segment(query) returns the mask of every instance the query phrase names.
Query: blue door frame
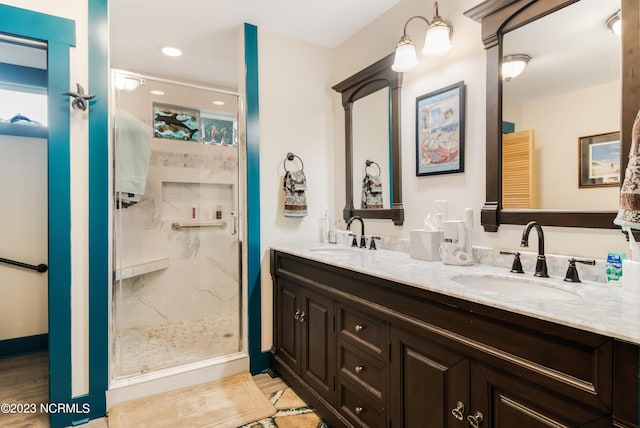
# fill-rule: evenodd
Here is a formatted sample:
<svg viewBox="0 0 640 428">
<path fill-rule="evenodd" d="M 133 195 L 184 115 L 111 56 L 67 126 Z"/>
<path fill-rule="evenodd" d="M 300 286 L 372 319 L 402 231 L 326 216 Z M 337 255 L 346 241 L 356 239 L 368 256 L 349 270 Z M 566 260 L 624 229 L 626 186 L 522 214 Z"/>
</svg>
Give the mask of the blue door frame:
<svg viewBox="0 0 640 428">
<path fill-rule="evenodd" d="M 89 163 L 90 172 L 89 269 L 89 314 L 90 353 L 89 358 L 89 395 L 72 397 L 71 348 L 71 227 L 70 186 L 70 102 L 61 94 L 70 90 L 70 49 L 76 45 L 75 21 L 25 9 L 0 4 L 0 32 L 25 38 L 43 41 L 47 43 L 48 161 L 48 200 L 49 324 L 49 396 L 51 424 L 53 428 L 78 424 L 105 414 L 105 395 L 108 379 L 107 322 L 108 316 L 108 184 L 107 77 L 106 25 L 107 9 L 106 0 L 89 0 L 89 24 L 91 28 L 89 39 L 90 87 L 99 97 L 91 105 Z"/>
</svg>

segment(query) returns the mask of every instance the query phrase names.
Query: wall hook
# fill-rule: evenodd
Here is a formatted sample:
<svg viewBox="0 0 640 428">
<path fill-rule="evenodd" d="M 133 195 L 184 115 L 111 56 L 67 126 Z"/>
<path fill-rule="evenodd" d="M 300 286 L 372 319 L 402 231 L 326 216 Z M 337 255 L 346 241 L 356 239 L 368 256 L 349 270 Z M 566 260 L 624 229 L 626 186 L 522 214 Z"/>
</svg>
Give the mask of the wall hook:
<svg viewBox="0 0 640 428">
<path fill-rule="evenodd" d="M 78 110 L 86 111 L 88 106 L 87 102 L 95 97 L 95 95 L 89 94 L 85 94 L 83 87 L 78 83 L 76 83 L 77 88 L 77 92 L 66 92 L 61 95 L 68 96 L 74 98 L 71 104 L 74 110 Z"/>
</svg>

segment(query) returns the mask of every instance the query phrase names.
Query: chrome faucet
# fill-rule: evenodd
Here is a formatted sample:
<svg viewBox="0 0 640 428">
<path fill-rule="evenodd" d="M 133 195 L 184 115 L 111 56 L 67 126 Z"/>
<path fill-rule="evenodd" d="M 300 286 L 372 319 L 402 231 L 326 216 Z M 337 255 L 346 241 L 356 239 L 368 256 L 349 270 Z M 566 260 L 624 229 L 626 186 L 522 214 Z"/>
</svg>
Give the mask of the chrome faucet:
<svg viewBox="0 0 640 428">
<path fill-rule="evenodd" d="M 366 248 L 365 232 L 365 228 L 363 219 L 359 216 L 353 216 L 348 220 L 347 225 L 347 230 L 351 231 L 350 230 L 351 225 L 354 220 L 358 220 L 361 224 L 361 231 L 360 248 Z M 358 245 L 356 239 L 354 235 L 352 246 L 357 247 Z"/>
<path fill-rule="evenodd" d="M 528 247 L 529 234 L 532 228 L 535 228 L 538 235 L 538 253 L 535 271 L 534 276 L 539 277 L 549 277 L 547 268 L 546 259 L 544 252 L 544 236 L 542 227 L 538 222 L 532 221 L 526 225 L 522 235 L 521 243 L 521 247 Z"/>
</svg>

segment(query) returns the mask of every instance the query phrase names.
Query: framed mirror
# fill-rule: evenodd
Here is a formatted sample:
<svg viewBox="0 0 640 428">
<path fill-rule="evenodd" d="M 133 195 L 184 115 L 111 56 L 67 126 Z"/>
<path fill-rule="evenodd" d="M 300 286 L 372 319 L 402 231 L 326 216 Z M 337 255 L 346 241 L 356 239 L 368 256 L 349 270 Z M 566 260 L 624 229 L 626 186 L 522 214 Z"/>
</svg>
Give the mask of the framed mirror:
<svg viewBox="0 0 640 428">
<path fill-rule="evenodd" d="M 345 221 L 356 215 L 363 218 L 390 219 L 397 225 L 402 225 L 404 220 L 404 210 L 402 202 L 400 140 L 400 93 L 403 75 L 390 69 L 395 55 L 391 54 L 334 86 L 333 89 L 341 94 L 343 107 L 345 112 L 345 130 L 346 202 L 343 214 Z"/>
<path fill-rule="evenodd" d="M 486 200 L 481 212 L 481 222 L 486 232 L 496 232 L 501 224 L 524 224 L 534 219 L 544 225 L 611 229 L 619 227 L 612 223 L 617 212 L 618 188 L 628 161 L 633 122 L 640 106 L 640 69 L 639 4 L 636 0 L 487 0 L 464 14 L 482 24 L 482 37 L 487 53 Z M 534 130 L 535 147 L 529 149 L 537 166 L 531 167 L 538 177 L 532 179 L 537 193 L 532 206 L 509 208 L 503 193 L 508 175 L 503 164 L 509 151 L 503 144 L 503 131 L 508 133 L 512 130 Z M 610 168 L 619 171 L 615 186 L 580 186 L 580 143 L 586 140 L 599 141 L 598 135 L 619 132 L 619 152 L 613 162 L 609 153 L 607 159 Z M 530 56 L 529 63 L 521 75 L 505 83 L 500 72 L 505 56 L 523 54 Z M 607 19 L 620 10 L 622 19 L 622 32 L 619 42 L 607 27 Z M 564 109 L 554 115 L 534 119 L 524 113 L 534 111 L 550 110 L 549 106 L 566 103 Z M 524 101 L 524 92 L 532 90 L 540 94 L 554 88 L 555 92 L 548 95 L 549 100 Z M 591 61 L 591 65 L 568 76 L 562 77 L 574 64 L 566 62 L 574 55 L 573 61 Z M 536 69 L 547 68 L 547 75 L 535 81 Z M 585 40 L 594 40 L 596 32 L 602 36 L 599 42 Z M 603 69 L 603 75 L 596 77 L 595 69 Z M 555 189 L 550 189 L 544 182 L 555 184 Z M 563 35 L 558 27 L 572 33 Z M 608 174 L 609 185 L 614 174 Z M 579 44 L 571 46 L 572 39 Z"/>
</svg>

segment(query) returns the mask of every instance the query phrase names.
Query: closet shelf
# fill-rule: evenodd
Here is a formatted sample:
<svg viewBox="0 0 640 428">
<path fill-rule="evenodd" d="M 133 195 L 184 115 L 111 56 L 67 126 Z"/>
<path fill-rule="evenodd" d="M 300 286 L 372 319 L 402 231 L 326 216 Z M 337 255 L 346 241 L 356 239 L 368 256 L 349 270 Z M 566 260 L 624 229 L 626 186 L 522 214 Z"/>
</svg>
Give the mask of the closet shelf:
<svg viewBox="0 0 640 428">
<path fill-rule="evenodd" d="M 118 265 L 116 266 L 115 279 L 117 280 L 130 278 L 161 270 L 165 269 L 169 267 L 169 258 L 150 258 L 148 259 L 143 259 L 132 261 L 128 261 L 124 262 L 122 268 Z"/>
</svg>

